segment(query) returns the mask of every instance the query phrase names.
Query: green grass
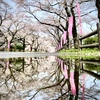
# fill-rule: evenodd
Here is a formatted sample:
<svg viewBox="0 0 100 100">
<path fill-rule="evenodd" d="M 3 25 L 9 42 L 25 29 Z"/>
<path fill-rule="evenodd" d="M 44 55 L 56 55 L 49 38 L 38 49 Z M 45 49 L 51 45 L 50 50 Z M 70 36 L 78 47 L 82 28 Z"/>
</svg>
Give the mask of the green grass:
<svg viewBox="0 0 100 100">
<path fill-rule="evenodd" d="M 100 51 L 96 49 L 81 49 L 83 50 L 76 49 L 72 49 L 68 50 L 62 49 L 64 50 L 61 50 L 57 53 L 59 53 L 59 57 L 64 59 L 67 58 L 82 58 L 89 59 L 92 58 L 90 59 L 95 58 L 100 58 Z"/>
<path fill-rule="evenodd" d="M 85 64 L 85 69 L 87 69 L 91 71 L 96 71 L 100 72 L 100 65 L 87 64 Z"/>
</svg>

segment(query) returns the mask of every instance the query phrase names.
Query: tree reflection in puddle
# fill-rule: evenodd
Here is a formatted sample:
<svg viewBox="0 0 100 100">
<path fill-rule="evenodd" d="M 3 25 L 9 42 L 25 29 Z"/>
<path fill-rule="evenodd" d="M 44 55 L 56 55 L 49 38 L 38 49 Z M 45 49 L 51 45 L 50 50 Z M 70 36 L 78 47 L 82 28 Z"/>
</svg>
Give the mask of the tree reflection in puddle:
<svg viewBox="0 0 100 100">
<path fill-rule="evenodd" d="M 80 61 L 80 59 L 66 59 L 64 60 L 51 56 L 47 57 L 42 57 L 28 58 L 17 58 L 1 59 L 0 62 L 0 100 L 98 100 L 100 99 L 99 94 L 100 96 L 100 90 L 99 92 L 100 86 L 100 80 L 99 75 L 100 77 L 100 71 L 98 67 L 98 66 L 93 67 L 93 70 L 88 69 L 90 65 L 89 64 L 87 65 L 86 61 Z M 98 69 L 97 71 L 95 68 L 95 67 Z"/>
</svg>

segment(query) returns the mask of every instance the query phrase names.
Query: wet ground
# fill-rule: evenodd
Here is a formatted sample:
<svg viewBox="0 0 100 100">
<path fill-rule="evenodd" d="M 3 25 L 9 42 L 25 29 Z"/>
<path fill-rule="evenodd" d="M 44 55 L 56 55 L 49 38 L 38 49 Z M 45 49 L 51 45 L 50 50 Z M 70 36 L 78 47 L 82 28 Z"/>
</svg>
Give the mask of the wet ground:
<svg viewBox="0 0 100 100">
<path fill-rule="evenodd" d="M 100 100 L 100 60 L 94 59 L 80 59 L 82 58 L 72 59 L 67 58 L 65 59 L 61 59 L 57 57 L 57 53 L 31 53 L 21 53 L 17 52 L 15 53 L 4 52 L 6 53 L 1 52 L 0 55 L 0 100 Z"/>
</svg>

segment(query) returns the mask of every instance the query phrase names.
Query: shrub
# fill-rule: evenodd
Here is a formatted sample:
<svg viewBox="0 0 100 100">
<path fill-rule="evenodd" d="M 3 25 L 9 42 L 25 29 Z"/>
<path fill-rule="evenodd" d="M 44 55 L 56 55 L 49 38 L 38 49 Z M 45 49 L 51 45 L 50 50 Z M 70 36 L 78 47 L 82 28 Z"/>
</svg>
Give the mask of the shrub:
<svg viewBox="0 0 100 100">
<path fill-rule="evenodd" d="M 16 44 L 16 49 L 20 51 L 23 50 L 23 45 L 21 44 Z"/>
<path fill-rule="evenodd" d="M 84 44 L 90 44 L 97 43 L 98 42 L 98 38 L 96 34 L 94 37 L 90 37 L 84 40 Z"/>
</svg>

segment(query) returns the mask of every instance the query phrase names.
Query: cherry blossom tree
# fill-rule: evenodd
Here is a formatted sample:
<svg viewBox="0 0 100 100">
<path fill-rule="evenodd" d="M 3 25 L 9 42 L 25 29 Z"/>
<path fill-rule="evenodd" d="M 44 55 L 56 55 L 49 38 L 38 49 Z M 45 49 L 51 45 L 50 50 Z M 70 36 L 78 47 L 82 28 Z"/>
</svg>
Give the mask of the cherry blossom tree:
<svg viewBox="0 0 100 100">
<path fill-rule="evenodd" d="M 48 26 L 47 32 L 49 31 L 50 34 L 54 37 L 52 30 L 52 29 L 57 30 L 59 30 L 59 32 L 56 31 L 55 34 L 60 34 L 60 36 L 62 35 L 64 31 L 67 31 L 68 33 L 68 18 L 71 16 L 73 16 L 74 19 L 73 24 L 72 34 L 74 43 L 74 47 L 77 48 L 78 48 L 78 34 L 79 32 L 77 28 L 79 26 L 78 19 L 76 4 L 76 0 L 66 0 L 68 1 L 64 0 L 65 1 L 59 0 L 48 0 L 40 1 L 42 0 L 33 1 L 35 0 L 30 1 L 26 0 L 18 1 L 14 0 L 18 3 L 19 3 L 23 10 L 25 12 L 30 16 L 34 18 L 41 24 L 44 26 L 45 24 L 46 28 Z M 81 7 L 81 8 L 85 6 L 86 7 L 85 8 L 80 11 L 82 12 L 81 16 L 85 22 L 86 18 L 84 17 L 88 17 L 91 18 L 88 16 L 92 16 L 90 15 L 89 14 L 91 13 L 95 11 L 96 11 L 94 6 L 93 4 L 94 0 L 77 0 L 79 3 Z M 88 8 L 92 5 L 91 4 L 93 5 L 93 9 L 92 10 Z M 90 3 L 87 7 L 86 6 L 89 2 Z M 66 39 L 69 39 L 69 35 L 67 36 L 68 38 Z"/>
</svg>

